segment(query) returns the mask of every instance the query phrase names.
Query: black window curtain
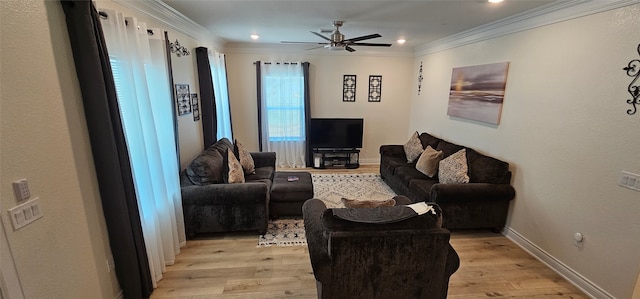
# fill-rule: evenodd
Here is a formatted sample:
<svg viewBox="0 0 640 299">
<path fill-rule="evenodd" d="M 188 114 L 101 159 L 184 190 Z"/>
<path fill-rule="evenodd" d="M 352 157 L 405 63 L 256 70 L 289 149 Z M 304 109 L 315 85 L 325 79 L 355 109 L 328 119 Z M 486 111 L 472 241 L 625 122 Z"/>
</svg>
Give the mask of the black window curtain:
<svg viewBox="0 0 640 299">
<path fill-rule="evenodd" d="M 312 149 L 308 139 L 310 127 L 309 129 L 311 115 L 310 108 L 310 96 L 309 73 L 310 62 L 302 62 L 303 74 L 304 93 L 305 117 L 305 135 L 307 139 L 306 141 L 305 160 L 306 165 L 313 165 L 313 160 Z M 258 118 L 258 126 L 259 148 L 262 152 L 262 125 L 261 109 L 262 97 L 261 66 L 261 61 L 255 61 L 256 71 L 257 100 Z"/>
<path fill-rule="evenodd" d="M 196 54 L 198 75 L 200 91 L 201 109 L 201 118 L 204 140 L 204 147 L 205 149 L 214 144 L 217 140 L 217 113 L 216 109 L 213 82 L 208 54 L 208 49 L 205 47 L 198 47 L 196 50 Z"/>
<path fill-rule="evenodd" d="M 103 209 L 107 227 L 110 245 L 116 266 L 115 271 L 125 298 L 148 298 L 152 292 L 153 288 L 139 214 L 127 147 L 120 118 L 113 75 L 98 13 L 92 1 L 79 1 L 60 1 L 65 13 L 68 32 L 83 100 L 84 109 L 99 186 Z"/>
</svg>

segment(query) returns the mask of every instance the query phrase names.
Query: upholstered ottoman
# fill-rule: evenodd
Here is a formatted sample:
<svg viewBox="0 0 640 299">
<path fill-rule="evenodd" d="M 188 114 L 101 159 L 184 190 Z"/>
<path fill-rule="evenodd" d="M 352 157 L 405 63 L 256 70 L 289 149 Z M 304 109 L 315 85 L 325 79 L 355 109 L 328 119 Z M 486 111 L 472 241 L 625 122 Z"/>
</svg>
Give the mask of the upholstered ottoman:
<svg viewBox="0 0 640 299">
<path fill-rule="evenodd" d="M 276 172 L 274 177 L 270 195 L 269 212 L 271 218 L 276 218 L 280 216 L 302 216 L 302 206 L 306 200 L 313 198 L 314 193 L 311 174 L 307 172 Z"/>
</svg>

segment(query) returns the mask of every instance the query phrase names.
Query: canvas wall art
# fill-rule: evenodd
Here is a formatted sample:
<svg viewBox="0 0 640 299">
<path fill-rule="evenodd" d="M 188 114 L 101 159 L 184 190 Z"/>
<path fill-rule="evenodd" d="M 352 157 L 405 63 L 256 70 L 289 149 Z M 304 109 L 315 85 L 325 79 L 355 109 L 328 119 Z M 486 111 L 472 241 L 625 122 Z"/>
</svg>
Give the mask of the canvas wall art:
<svg viewBox="0 0 640 299">
<path fill-rule="evenodd" d="M 509 62 L 497 63 L 454 68 L 452 73 L 448 109 L 447 114 L 450 116 L 463 118 L 493 124 L 499 124 L 501 116 L 506 84 Z"/>
</svg>

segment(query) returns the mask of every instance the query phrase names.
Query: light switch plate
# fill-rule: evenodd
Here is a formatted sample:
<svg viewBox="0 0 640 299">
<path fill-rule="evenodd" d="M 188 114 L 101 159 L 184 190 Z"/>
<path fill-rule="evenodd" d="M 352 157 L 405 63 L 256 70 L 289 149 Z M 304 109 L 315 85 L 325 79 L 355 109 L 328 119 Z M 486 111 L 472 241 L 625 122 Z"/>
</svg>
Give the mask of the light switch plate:
<svg viewBox="0 0 640 299">
<path fill-rule="evenodd" d="M 17 230 L 37 220 L 38 219 L 42 218 L 42 211 L 39 205 L 39 197 L 37 197 L 10 209 L 8 211 L 14 230 Z"/>
<path fill-rule="evenodd" d="M 640 191 L 640 175 L 632 173 L 626 171 L 622 171 L 620 177 L 619 182 L 618 184 L 623 187 L 631 189 L 636 191 Z"/>
</svg>

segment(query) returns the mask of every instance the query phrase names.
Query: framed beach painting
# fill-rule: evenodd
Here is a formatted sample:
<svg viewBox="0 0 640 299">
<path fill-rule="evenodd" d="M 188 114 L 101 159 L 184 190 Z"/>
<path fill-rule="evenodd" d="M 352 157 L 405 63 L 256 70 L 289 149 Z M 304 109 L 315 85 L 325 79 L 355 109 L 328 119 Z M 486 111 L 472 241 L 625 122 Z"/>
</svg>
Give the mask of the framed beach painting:
<svg viewBox="0 0 640 299">
<path fill-rule="evenodd" d="M 453 67 L 450 89 L 448 109 L 447 114 L 450 116 L 473 120 L 498 125 L 500 121 L 505 91 L 509 62 L 498 63 L 454 68 Z"/>
</svg>

